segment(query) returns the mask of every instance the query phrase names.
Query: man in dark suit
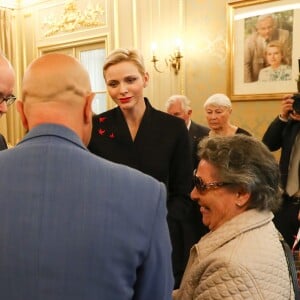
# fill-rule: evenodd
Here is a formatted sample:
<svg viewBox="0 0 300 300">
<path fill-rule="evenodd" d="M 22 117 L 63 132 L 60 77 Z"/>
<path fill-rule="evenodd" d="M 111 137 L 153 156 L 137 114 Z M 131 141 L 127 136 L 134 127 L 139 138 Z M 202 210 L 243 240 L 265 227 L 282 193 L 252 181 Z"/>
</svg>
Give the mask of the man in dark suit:
<svg viewBox="0 0 300 300">
<path fill-rule="evenodd" d="M 299 220 L 300 195 L 299 178 L 300 130 L 300 114 L 295 111 L 293 107 L 294 100 L 290 98 L 293 95 L 286 95 L 281 104 L 281 113 L 275 118 L 266 131 L 263 137 L 263 142 L 268 146 L 271 151 L 276 151 L 281 149 L 281 153 L 279 165 L 280 165 L 282 188 L 284 189 L 282 209 L 275 214 L 274 223 L 289 245 L 292 247 L 300 225 Z"/>
<path fill-rule="evenodd" d="M 11 95 L 14 87 L 15 77 L 14 71 L 10 63 L 1 52 L 0 54 L 0 75 L 1 73 L 0 80 L 0 117 L 5 113 L 7 112 L 7 107 L 15 101 L 15 96 Z M 7 144 L 5 139 L 3 135 L 0 132 L 0 150 L 8 149 L 7 148 Z"/>
<path fill-rule="evenodd" d="M 197 153 L 198 149 L 198 143 L 203 137 L 208 136 L 209 128 L 196 123 L 191 120 L 192 111 L 190 101 L 186 96 L 182 95 L 173 95 L 167 99 L 165 106 L 167 113 L 180 118 L 184 120 L 188 130 L 192 153 L 191 152 L 193 163 L 193 169 L 197 168 L 199 160 Z M 201 237 L 209 231 L 207 227 L 202 223 L 202 216 L 199 210 L 197 203 L 191 200 L 192 204 L 191 208 L 189 212 L 188 222 L 185 222 L 184 232 L 185 242 L 185 262 L 187 262 L 189 255 L 190 249 L 194 244 L 198 242 Z"/>
<path fill-rule="evenodd" d="M 188 130 L 191 146 L 192 152 L 193 166 L 193 170 L 197 168 L 199 160 L 197 156 L 197 147 L 199 142 L 203 137 L 208 136 L 209 130 L 210 129 L 191 120 L 192 111 L 190 101 L 186 96 L 182 95 L 173 95 L 167 99 L 165 106 L 167 113 L 171 114 L 184 120 Z"/>
<path fill-rule="evenodd" d="M 146 300 L 159 299 L 170 299 L 174 283 L 171 258 L 171 245 L 166 218 L 166 190 L 163 184 L 151 177 L 129 167 L 114 163 L 91 154 L 86 147 L 90 139 L 92 124 L 92 113 L 91 106 L 94 95 L 91 90 L 88 73 L 76 59 L 68 55 L 55 53 L 42 56 L 31 63 L 25 73 L 23 81 L 22 100 L 16 103 L 23 125 L 29 132 L 14 148 L 0 152 L 0 266 L 0 299 L 18 300 L 23 299 L 35 300 L 40 299 L 70 300 L 111 299 L 125 300 L 134 299 Z"/>
</svg>

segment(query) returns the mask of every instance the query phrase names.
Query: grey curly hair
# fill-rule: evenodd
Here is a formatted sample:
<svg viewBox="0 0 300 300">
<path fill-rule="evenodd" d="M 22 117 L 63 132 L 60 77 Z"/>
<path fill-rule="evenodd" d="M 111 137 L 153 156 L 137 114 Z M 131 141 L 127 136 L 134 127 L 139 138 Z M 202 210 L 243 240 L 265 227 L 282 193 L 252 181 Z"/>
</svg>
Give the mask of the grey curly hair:
<svg viewBox="0 0 300 300">
<path fill-rule="evenodd" d="M 231 185 L 224 187 L 231 189 L 241 189 L 250 193 L 250 200 L 247 209 L 254 208 L 258 210 L 269 210 L 274 212 L 278 210 L 281 204 L 281 196 L 282 192 L 280 186 L 280 176 L 278 164 L 274 156 L 264 144 L 256 138 L 241 134 L 237 134 L 231 137 L 223 137 L 219 136 L 213 137 L 208 137 L 200 141 L 198 154 L 201 159 L 207 161 L 217 169 L 220 181 L 232 183 Z"/>
</svg>

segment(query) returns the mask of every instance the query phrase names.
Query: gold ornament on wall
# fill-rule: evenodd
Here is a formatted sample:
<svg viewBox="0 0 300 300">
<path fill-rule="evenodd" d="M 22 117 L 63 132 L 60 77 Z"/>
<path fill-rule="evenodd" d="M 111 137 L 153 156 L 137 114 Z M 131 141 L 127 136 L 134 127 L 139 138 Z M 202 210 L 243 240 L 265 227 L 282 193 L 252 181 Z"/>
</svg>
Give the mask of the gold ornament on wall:
<svg viewBox="0 0 300 300">
<path fill-rule="evenodd" d="M 182 42 L 178 37 L 175 42 L 175 48 L 172 53 L 167 57 L 169 58 L 165 58 L 165 63 L 168 68 L 169 65 L 170 69 L 174 70 L 175 76 L 179 73 L 181 66 L 181 60 L 183 57 L 181 50 L 181 46 Z M 152 59 L 151 61 L 153 64 L 154 69 L 159 73 L 164 73 L 158 66 L 157 64 L 159 60 L 156 55 L 157 45 L 156 43 L 152 43 Z"/>
<path fill-rule="evenodd" d="M 91 28 L 100 26 L 105 25 L 105 16 L 103 7 L 97 4 L 93 7 L 89 4 L 87 8 L 83 11 L 79 10 L 75 0 L 68 0 L 65 5 L 63 14 L 59 16 L 51 15 L 45 18 L 43 22 L 43 28 L 46 28 L 44 35 L 46 37 L 52 36 L 58 33 L 67 32 L 72 32 L 84 28 Z"/>
</svg>

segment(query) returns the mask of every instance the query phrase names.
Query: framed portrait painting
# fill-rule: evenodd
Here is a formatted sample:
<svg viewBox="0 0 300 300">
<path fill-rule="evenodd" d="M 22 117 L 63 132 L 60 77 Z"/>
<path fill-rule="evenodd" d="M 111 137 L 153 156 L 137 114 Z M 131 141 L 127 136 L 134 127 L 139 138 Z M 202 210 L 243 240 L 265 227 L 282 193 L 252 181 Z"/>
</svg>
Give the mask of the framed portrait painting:
<svg viewBox="0 0 300 300">
<path fill-rule="evenodd" d="M 264 100 L 281 99 L 284 94 L 297 92 L 297 84 L 296 79 L 300 71 L 300 0 L 237 0 L 231 1 L 227 4 L 228 19 L 228 75 L 227 79 L 228 93 L 232 100 Z"/>
</svg>

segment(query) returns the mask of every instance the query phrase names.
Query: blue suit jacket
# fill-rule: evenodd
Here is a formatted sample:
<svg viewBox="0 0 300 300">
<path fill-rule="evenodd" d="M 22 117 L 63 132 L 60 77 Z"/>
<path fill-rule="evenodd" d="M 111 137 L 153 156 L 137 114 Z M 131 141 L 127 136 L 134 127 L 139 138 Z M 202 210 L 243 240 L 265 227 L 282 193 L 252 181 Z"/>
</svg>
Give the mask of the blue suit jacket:
<svg viewBox="0 0 300 300">
<path fill-rule="evenodd" d="M 32 129 L 16 147 L 0 152 L 0 208 L 0 299 L 15 300 L 54 300 L 101 299 L 105 300 L 140 299 L 171 299 L 173 284 L 171 265 L 171 248 L 166 219 L 166 193 L 163 185 L 151 177 L 125 166 L 113 163 L 89 153 L 76 134 L 68 128 L 52 124 L 44 124 Z"/>
</svg>

